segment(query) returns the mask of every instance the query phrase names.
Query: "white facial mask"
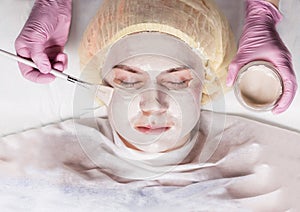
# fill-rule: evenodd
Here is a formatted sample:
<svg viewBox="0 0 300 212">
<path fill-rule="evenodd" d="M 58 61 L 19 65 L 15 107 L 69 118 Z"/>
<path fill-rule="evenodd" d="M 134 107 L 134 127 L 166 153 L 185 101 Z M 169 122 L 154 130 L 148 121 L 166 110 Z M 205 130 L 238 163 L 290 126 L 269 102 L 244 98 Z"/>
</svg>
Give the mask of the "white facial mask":
<svg viewBox="0 0 300 212">
<path fill-rule="evenodd" d="M 116 132 L 128 142 L 139 149 L 146 152 L 161 152 L 176 148 L 183 145 L 188 139 L 191 132 L 197 125 L 200 115 L 200 105 L 202 93 L 201 73 L 197 73 L 191 70 L 185 71 L 188 73 L 192 72 L 192 79 L 186 88 L 176 90 L 165 87 L 161 82 L 168 82 L 168 77 L 162 78 L 164 71 L 184 66 L 173 59 L 164 56 L 154 55 L 140 55 L 128 59 L 122 62 L 121 65 L 137 68 L 143 72 L 143 79 L 147 79 L 140 88 L 128 89 L 116 86 L 109 109 L 109 121 Z M 109 73 L 106 81 L 113 83 L 114 74 Z M 126 76 L 121 74 L 120 78 Z"/>
</svg>

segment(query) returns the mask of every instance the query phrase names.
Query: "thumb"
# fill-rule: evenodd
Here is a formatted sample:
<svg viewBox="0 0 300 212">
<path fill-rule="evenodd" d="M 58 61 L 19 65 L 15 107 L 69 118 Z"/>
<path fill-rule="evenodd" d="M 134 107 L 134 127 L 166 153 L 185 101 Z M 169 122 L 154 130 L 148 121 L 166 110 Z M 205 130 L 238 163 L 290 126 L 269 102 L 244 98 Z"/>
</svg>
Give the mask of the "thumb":
<svg viewBox="0 0 300 212">
<path fill-rule="evenodd" d="M 226 84 L 229 88 L 230 87 L 233 85 L 237 75 L 239 71 L 241 66 L 234 60 L 235 61 L 232 61 L 228 68 L 227 78 L 226 80 Z"/>
<path fill-rule="evenodd" d="M 33 61 L 37 66 L 37 67 L 41 73 L 46 74 L 50 72 L 51 70 L 51 64 L 47 55 L 48 54 L 46 54 L 42 52 L 32 52 L 31 55 Z"/>
<path fill-rule="evenodd" d="M 274 109 L 272 110 L 273 114 L 278 114 L 284 112 L 289 107 L 293 100 L 297 89 L 297 83 L 293 80 L 285 80 L 283 83 L 283 93 L 280 99 Z"/>
</svg>

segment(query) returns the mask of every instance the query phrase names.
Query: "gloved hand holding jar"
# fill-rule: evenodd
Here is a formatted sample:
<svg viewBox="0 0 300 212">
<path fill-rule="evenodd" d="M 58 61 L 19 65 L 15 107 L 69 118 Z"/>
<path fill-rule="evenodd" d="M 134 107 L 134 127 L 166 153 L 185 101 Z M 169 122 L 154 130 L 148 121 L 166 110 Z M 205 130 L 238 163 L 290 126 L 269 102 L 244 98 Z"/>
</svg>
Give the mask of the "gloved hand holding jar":
<svg viewBox="0 0 300 212">
<path fill-rule="evenodd" d="M 293 68 L 291 54 L 281 39 L 276 29 L 276 24 L 283 18 L 278 9 L 279 0 L 246 0 L 246 14 L 243 31 L 239 41 L 239 46 L 237 54 L 230 65 L 227 80 L 227 86 L 233 86 L 242 67 L 254 61 L 265 61 L 271 63 L 277 70 L 282 82 L 282 93 L 279 100 L 276 103 L 272 110 L 273 114 L 278 114 L 284 112 L 291 104 L 297 89 L 296 77 Z"/>
</svg>

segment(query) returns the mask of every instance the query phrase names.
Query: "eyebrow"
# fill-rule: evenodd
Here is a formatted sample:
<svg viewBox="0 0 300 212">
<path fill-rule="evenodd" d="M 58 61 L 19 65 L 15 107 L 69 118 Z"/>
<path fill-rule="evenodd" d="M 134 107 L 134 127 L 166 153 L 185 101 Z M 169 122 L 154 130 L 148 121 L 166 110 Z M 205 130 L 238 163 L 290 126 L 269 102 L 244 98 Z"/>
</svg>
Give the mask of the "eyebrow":
<svg viewBox="0 0 300 212">
<path fill-rule="evenodd" d="M 188 69 L 191 69 L 189 67 L 185 66 L 179 66 L 181 67 L 172 68 L 165 71 L 167 73 L 171 73 L 180 71 Z"/>
<path fill-rule="evenodd" d="M 116 65 L 112 68 L 117 68 L 122 69 L 131 73 L 140 73 L 140 72 L 131 67 L 130 67 L 126 65 L 119 64 L 117 65 Z M 190 69 L 189 67 L 185 66 L 179 66 L 181 67 L 172 68 L 165 71 L 165 73 L 172 73 L 188 69 Z"/>
<path fill-rule="evenodd" d="M 138 71 L 131 67 L 124 65 L 119 64 L 117 65 L 116 65 L 112 68 L 117 68 L 122 69 L 131 73 L 140 73 Z"/>
</svg>

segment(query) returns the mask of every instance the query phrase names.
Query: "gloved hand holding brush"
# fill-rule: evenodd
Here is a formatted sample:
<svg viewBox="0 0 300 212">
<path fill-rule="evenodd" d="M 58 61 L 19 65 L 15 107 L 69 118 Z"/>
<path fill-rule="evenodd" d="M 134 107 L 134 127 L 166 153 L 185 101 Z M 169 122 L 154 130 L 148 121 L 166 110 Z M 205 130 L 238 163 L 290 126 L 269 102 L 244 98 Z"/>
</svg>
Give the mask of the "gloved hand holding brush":
<svg viewBox="0 0 300 212">
<path fill-rule="evenodd" d="M 52 68 L 62 71 L 67 68 L 67 56 L 63 51 L 68 38 L 71 19 L 72 0 L 36 0 L 29 17 L 18 37 L 15 42 L 16 51 L 19 56 L 30 59 L 36 64 L 39 70 L 33 68 L 29 66 L 19 63 L 19 67 L 23 76 L 29 80 L 40 83 L 47 83 L 53 81 L 56 77 L 49 73 Z"/>
</svg>

